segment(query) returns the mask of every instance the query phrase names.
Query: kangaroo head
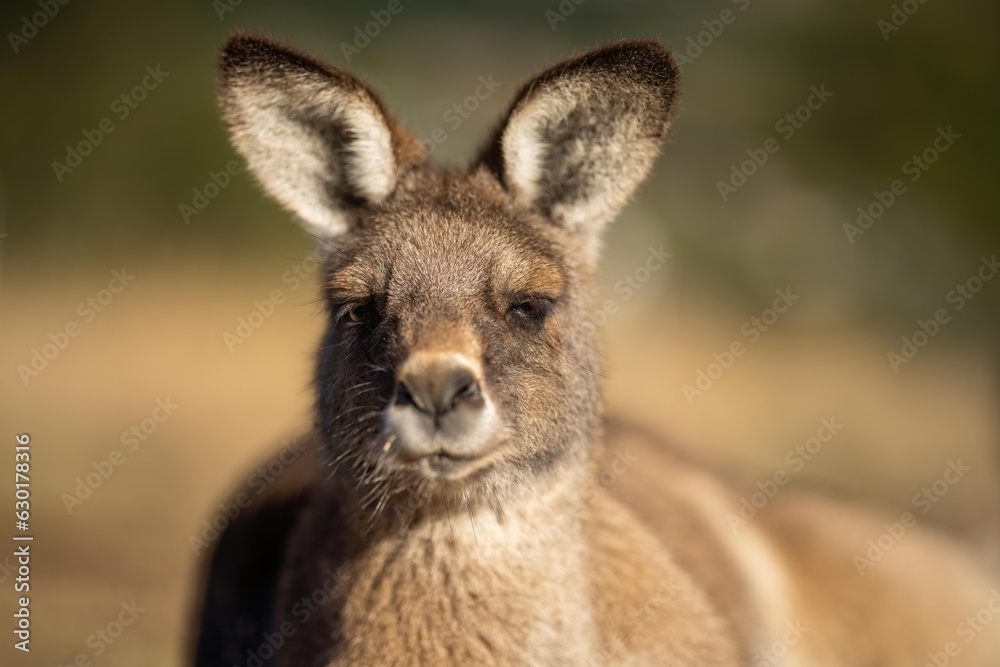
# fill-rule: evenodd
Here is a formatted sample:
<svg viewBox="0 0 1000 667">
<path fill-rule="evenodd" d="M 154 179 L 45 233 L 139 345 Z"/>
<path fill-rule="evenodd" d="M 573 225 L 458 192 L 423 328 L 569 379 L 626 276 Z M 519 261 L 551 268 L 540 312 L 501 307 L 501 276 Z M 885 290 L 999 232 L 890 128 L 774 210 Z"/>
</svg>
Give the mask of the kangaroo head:
<svg viewBox="0 0 1000 667">
<path fill-rule="evenodd" d="M 466 171 L 443 170 L 428 163 L 421 144 L 396 123 L 372 91 L 350 75 L 264 38 L 240 34 L 228 41 L 221 58 L 221 101 L 234 144 L 266 191 L 293 213 L 327 250 L 323 289 L 330 316 L 317 363 L 317 423 L 330 460 L 369 502 L 416 489 L 442 500 L 489 494 L 585 456 L 598 424 L 599 406 L 593 333 L 587 314 L 600 233 L 648 174 L 667 132 L 679 75 L 669 53 L 654 42 L 621 42 L 566 61 L 525 84 L 481 157 Z"/>
</svg>

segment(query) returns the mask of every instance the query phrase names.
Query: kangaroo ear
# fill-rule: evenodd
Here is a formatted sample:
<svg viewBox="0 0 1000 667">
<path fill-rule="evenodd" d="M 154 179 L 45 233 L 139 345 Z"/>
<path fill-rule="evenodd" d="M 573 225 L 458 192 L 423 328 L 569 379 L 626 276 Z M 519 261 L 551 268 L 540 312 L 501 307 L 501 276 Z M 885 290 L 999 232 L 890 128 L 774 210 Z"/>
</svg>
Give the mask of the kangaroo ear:
<svg viewBox="0 0 1000 667">
<path fill-rule="evenodd" d="M 608 46 L 566 61 L 535 78 L 522 88 L 506 119 L 484 155 L 483 163 L 493 171 L 520 203 L 535 208 L 556 223 L 585 235 L 584 244 L 595 254 L 600 228 L 617 214 L 649 172 L 665 138 L 678 87 L 679 72 L 669 52 L 655 41 L 627 41 Z"/>
<path fill-rule="evenodd" d="M 360 204 L 378 204 L 393 192 L 402 172 L 424 158 L 422 148 L 389 117 L 378 98 L 357 80 L 344 72 L 258 36 L 237 33 L 224 45 L 220 63 L 220 101 L 234 145 L 267 192 L 298 217 L 310 231 L 326 238 L 344 232 L 351 223 L 353 209 Z"/>
</svg>

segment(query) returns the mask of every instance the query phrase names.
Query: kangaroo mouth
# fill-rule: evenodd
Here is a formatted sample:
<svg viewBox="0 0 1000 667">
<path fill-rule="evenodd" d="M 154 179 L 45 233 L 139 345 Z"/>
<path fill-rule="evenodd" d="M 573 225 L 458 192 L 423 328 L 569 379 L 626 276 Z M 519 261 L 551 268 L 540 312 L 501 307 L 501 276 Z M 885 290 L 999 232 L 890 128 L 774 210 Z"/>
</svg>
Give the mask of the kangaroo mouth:
<svg viewBox="0 0 1000 667">
<path fill-rule="evenodd" d="M 403 454 L 394 456 L 390 455 L 392 463 L 412 473 L 437 483 L 446 485 L 457 484 L 465 485 L 479 478 L 492 468 L 499 454 L 494 447 L 481 454 L 458 453 L 439 446 L 434 451 L 418 456 Z"/>
<path fill-rule="evenodd" d="M 464 480 L 471 477 L 477 472 L 489 466 L 488 457 L 457 455 L 446 451 L 442 449 L 411 462 L 410 466 L 423 475 L 432 479 L 445 482 L 454 482 Z"/>
<path fill-rule="evenodd" d="M 460 456 L 451 454 L 442 450 L 424 458 L 424 465 L 433 472 L 439 474 L 449 474 L 468 466 L 480 458 L 478 457 Z"/>
</svg>

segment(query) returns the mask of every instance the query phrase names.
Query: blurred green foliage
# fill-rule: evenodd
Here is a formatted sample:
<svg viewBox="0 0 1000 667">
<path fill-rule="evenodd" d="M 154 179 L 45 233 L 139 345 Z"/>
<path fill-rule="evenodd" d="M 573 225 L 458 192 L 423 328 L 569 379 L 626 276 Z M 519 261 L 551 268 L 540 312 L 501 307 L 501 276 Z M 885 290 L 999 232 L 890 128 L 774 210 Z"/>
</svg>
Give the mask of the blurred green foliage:
<svg viewBox="0 0 1000 667">
<path fill-rule="evenodd" d="M 116 0 L 69 1 L 14 53 L 9 33 L 22 33 L 24 18 L 40 11 L 37 0 L 11 0 L 0 11 L 5 38 L 0 85 L 5 94 L 0 127 L 0 230 L 8 235 L 0 245 L 4 282 L 23 270 L 69 271 L 142 257 L 163 257 L 175 262 L 235 260 L 275 246 L 307 247 L 283 212 L 259 195 L 244 173 L 187 224 L 177 209 L 234 157 L 216 111 L 213 70 L 219 45 L 234 28 L 265 31 L 368 79 L 420 138 L 443 126 L 447 136 L 433 157 L 458 165 L 471 156 L 527 75 L 577 50 L 621 37 L 655 37 L 683 52 L 699 39 L 708 44 L 684 66 L 684 95 L 670 144 L 654 178 L 620 224 L 648 218 L 648 237 L 670 244 L 683 283 L 718 297 L 754 301 L 789 283 L 825 305 L 812 311 L 814 318 L 911 321 L 934 310 L 954 284 L 972 274 L 981 256 L 1000 251 L 996 189 L 998 85 L 997 31 L 1000 5 L 969 0 L 895 3 L 918 9 L 885 39 L 879 25 L 897 11 L 890 1 L 743 0 L 621 2 L 553 0 L 512 2 L 401 0 L 403 10 L 348 62 L 342 48 L 387 2 L 265 2 L 261 0 L 139 3 Z M 850 244 L 842 227 L 901 175 L 901 164 L 931 144 L 939 127 L 950 127 L 962 137 L 863 235 Z M 727 202 L 719 196 L 718 183 L 776 132 L 775 123 L 806 100 L 811 86 L 824 86 L 834 94 Z M 116 128 L 60 183 L 51 166 L 107 116 Z M 442 119 L 447 109 L 473 92 L 479 75 L 492 75 L 503 85 L 456 129 Z M 122 120 L 112 114 L 111 103 L 141 82 L 146 67 L 158 65 L 170 75 Z M 988 334 L 997 328 L 1000 281 L 988 288 L 959 328 Z"/>
</svg>

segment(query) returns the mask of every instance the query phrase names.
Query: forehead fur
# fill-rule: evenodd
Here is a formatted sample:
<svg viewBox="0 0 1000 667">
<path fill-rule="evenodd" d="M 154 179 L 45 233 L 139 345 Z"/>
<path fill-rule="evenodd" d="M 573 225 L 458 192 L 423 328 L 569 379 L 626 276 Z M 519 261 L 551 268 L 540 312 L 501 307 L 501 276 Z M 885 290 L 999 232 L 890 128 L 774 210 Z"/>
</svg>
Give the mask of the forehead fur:
<svg viewBox="0 0 1000 667">
<path fill-rule="evenodd" d="M 485 286 L 505 292 L 560 297 L 575 267 L 568 262 L 571 241 L 562 231 L 529 211 L 516 207 L 491 174 L 481 171 L 466 174 L 426 168 L 412 172 L 392 198 L 380 206 L 363 212 L 355 229 L 334 243 L 339 250 L 331 255 L 329 287 L 334 294 L 347 300 L 388 292 L 429 291 L 475 296 Z"/>
</svg>

